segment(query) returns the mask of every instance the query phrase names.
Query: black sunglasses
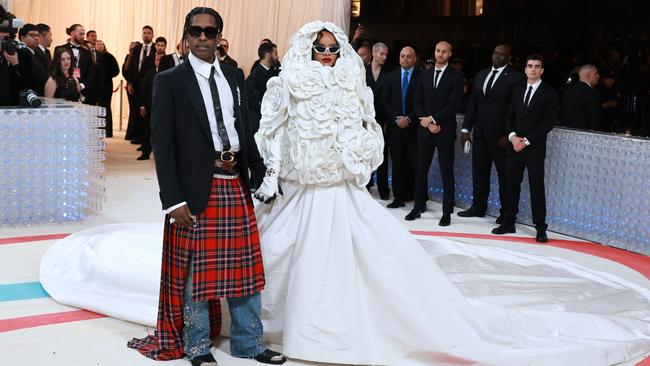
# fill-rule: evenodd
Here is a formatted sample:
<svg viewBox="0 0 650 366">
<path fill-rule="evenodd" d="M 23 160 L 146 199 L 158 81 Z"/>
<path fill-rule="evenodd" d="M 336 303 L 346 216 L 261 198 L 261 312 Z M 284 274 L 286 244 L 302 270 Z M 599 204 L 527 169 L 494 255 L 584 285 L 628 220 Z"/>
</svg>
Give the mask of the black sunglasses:
<svg viewBox="0 0 650 366">
<path fill-rule="evenodd" d="M 206 38 L 213 39 L 215 39 L 220 32 L 216 27 L 207 27 L 203 28 L 198 26 L 190 26 L 188 30 L 188 34 L 192 37 L 199 38 L 202 32 L 203 33 L 205 34 Z"/>
<path fill-rule="evenodd" d="M 312 47 L 315 52 L 319 54 L 324 54 L 326 53 L 331 54 L 335 54 L 339 53 L 340 49 L 340 46 L 336 45 L 327 47 L 320 45 L 315 45 Z"/>
</svg>

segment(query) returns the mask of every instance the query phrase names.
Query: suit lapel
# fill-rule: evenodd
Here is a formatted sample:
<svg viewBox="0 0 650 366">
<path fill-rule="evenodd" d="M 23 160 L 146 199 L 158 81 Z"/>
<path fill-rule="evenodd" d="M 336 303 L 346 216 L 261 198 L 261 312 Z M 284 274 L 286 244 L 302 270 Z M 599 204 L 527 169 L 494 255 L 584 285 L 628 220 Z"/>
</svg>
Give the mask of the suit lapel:
<svg viewBox="0 0 650 366">
<path fill-rule="evenodd" d="M 199 124 L 204 134 L 210 145 L 214 150 L 214 144 L 207 114 L 200 89 L 194 71 L 191 66 L 190 62 L 185 62 L 178 67 L 181 67 L 183 78 L 183 82 L 188 93 L 189 99 L 195 112 L 198 117 Z"/>
<path fill-rule="evenodd" d="M 543 81 L 538 87 L 534 94 L 532 96 L 529 102 L 528 108 L 525 110 L 528 112 L 532 110 L 536 105 L 544 92 L 544 86 Z"/>
</svg>

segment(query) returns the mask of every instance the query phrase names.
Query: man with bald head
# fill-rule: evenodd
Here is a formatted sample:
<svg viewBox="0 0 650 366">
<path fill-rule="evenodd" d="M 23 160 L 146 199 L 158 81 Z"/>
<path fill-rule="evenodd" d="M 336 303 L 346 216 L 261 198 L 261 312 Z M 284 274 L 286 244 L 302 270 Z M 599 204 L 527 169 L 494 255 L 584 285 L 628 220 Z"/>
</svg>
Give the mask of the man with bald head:
<svg viewBox="0 0 650 366">
<path fill-rule="evenodd" d="M 473 199 L 471 207 L 467 210 L 459 212 L 457 216 L 466 217 L 484 217 L 487 211 L 492 164 L 496 167 L 499 185 L 500 214 L 497 223 L 501 222 L 506 199 L 505 153 L 508 143 L 505 125 L 505 118 L 514 88 L 519 85 L 523 85 L 525 78 L 521 73 L 513 69 L 509 63 L 511 58 L 511 46 L 501 44 L 495 47 L 492 56 L 492 66 L 481 71 L 475 76 L 471 95 L 466 112 L 461 132 L 461 146 L 470 140 L 470 130 L 473 134 L 472 153 L 472 165 Z"/>
<path fill-rule="evenodd" d="M 563 96 L 563 121 L 565 126 L 578 129 L 589 130 L 598 130 L 600 125 L 601 113 L 601 99 L 599 93 L 594 90 L 599 80 L 599 74 L 597 68 L 593 65 L 587 64 L 580 67 L 578 71 L 579 81 L 567 89 Z"/>
<path fill-rule="evenodd" d="M 406 201 L 413 200 L 414 196 L 413 190 L 416 161 L 416 133 L 417 119 L 413 109 L 413 100 L 415 85 L 421 71 L 415 67 L 416 57 L 415 49 L 407 45 L 400 52 L 400 68 L 393 71 L 386 76 L 381 95 L 381 104 L 385 113 L 386 125 L 385 129 L 392 160 L 392 184 L 394 199 L 387 207 L 392 208 L 404 207 Z"/>
<path fill-rule="evenodd" d="M 414 209 L 404 218 L 408 221 L 417 219 L 425 208 L 426 201 L 428 197 L 428 174 L 430 165 L 436 149 L 438 150 L 438 157 L 443 187 L 443 213 L 439 222 L 439 226 L 448 226 L 450 222 L 450 216 L 453 212 L 454 204 L 455 187 L 453 166 L 454 162 L 454 142 L 456 138 L 456 113 L 462 104 L 464 83 L 462 74 L 449 66 L 449 60 L 452 55 L 452 47 L 450 43 L 443 41 L 435 45 L 435 64 L 432 69 L 423 71 L 416 85 L 414 100 L 414 112 L 418 118 L 416 127 L 417 131 L 417 162 L 414 191 L 415 197 Z"/>
</svg>

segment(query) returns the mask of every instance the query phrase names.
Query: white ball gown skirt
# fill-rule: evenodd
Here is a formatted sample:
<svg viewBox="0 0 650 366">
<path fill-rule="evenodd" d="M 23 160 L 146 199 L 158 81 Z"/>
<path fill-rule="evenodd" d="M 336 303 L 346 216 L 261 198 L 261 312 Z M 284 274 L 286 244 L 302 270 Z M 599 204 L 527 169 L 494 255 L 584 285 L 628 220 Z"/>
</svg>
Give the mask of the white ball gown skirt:
<svg viewBox="0 0 650 366">
<path fill-rule="evenodd" d="M 365 189 L 346 183 L 327 187 L 298 185 L 286 181 L 280 183 L 284 194 L 269 205 L 258 204 L 256 210 L 261 238 L 267 284 L 262 296 L 262 315 L 267 341 L 283 344 L 283 352 L 293 358 L 332 363 L 398 365 L 514 365 L 582 366 L 613 365 L 650 353 L 650 288 L 558 257 L 553 249 L 543 254 L 532 254 L 522 249 L 470 244 L 439 238 L 418 242 L 399 221 L 371 197 Z M 41 283 L 56 301 L 155 327 L 162 244 L 162 224 L 124 224 L 105 226 L 77 233 L 56 243 L 44 256 L 41 267 Z"/>
</svg>

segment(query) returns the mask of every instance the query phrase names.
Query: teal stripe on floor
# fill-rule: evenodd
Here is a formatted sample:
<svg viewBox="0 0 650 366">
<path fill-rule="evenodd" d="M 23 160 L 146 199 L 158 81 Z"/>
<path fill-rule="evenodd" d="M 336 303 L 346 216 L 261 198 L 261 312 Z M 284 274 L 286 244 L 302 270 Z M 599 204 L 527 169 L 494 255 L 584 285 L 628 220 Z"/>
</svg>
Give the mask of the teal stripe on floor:
<svg viewBox="0 0 650 366">
<path fill-rule="evenodd" d="M 51 297 L 44 289 L 39 282 L 26 282 L 28 283 L 23 283 L 0 285 L 0 302 L 7 301 L 27 300 L 32 299 Z"/>
</svg>

